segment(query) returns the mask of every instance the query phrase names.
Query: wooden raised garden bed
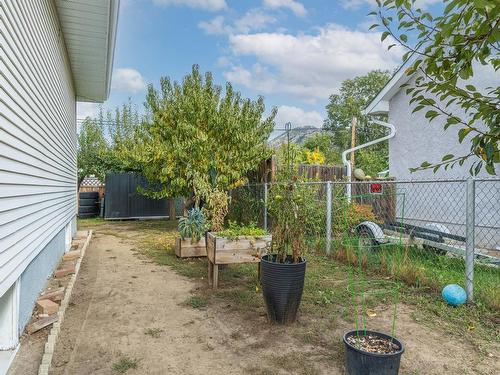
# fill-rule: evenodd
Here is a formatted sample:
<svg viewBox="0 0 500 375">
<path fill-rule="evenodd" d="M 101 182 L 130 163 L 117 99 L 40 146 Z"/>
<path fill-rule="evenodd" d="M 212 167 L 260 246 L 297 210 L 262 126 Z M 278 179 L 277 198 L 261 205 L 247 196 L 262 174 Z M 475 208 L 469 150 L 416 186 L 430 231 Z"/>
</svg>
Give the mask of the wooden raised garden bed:
<svg viewBox="0 0 500 375">
<path fill-rule="evenodd" d="M 218 265 L 246 263 L 260 263 L 261 256 L 266 254 L 267 247 L 271 244 L 272 235 L 252 236 L 242 236 L 234 238 L 219 237 L 215 232 L 208 232 L 207 238 L 206 254 L 208 258 L 208 280 L 215 290 L 218 285 Z"/>
<path fill-rule="evenodd" d="M 202 257 L 207 256 L 207 251 L 205 237 L 194 243 L 191 239 L 183 239 L 179 237 L 176 240 L 175 252 L 176 256 L 181 258 L 198 257 Z"/>
</svg>

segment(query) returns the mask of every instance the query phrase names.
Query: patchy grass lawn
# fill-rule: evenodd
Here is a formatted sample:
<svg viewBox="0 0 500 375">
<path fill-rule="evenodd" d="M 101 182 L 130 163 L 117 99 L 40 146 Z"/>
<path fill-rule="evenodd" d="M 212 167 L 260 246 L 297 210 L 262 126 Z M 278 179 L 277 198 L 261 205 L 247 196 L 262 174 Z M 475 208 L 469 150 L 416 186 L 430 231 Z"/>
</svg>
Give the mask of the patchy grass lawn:
<svg viewBox="0 0 500 375">
<path fill-rule="evenodd" d="M 392 249 L 392 253 L 387 251 L 367 255 L 365 271 L 369 283 L 375 281 L 399 280 L 404 282 L 400 290 L 400 301 L 416 307 L 412 317 L 418 323 L 433 327 L 439 327 L 454 335 L 466 335 L 473 340 L 499 341 L 498 325 L 500 321 L 496 307 L 499 290 L 500 273 L 498 269 L 490 267 L 476 267 L 475 275 L 476 281 L 475 289 L 479 302 L 474 306 L 464 306 L 453 308 L 445 304 L 440 295 L 441 288 L 448 283 L 463 283 L 463 262 L 459 259 L 434 254 L 415 249 Z M 353 269 L 344 258 L 334 253 L 333 257 L 312 253 L 307 254 L 307 268 L 305 286 L 300 310 L 301 316 L 316 321 L 314 327 L 309 327 L 303 332 L 299 329 L 296 334 L 302 337 L 304 342 L 313 344 L 321 342 L 324 330 L 331 326 L 339 318 L 353 323 L 351 296 L 347 289 L 349 274 Z M 220 272 L 220 288 L 216 291 L 203 287 L 198 288 L 195 294 L 187 303 L 194 308 L 220 303 L 230 309 L 246 313 L 263 309 L 263 301 L 257 277 L 257 266 L 250 264 L 225 266 Z M 205 282 L 207 275 L 207 264 L 205 258 L 180 259 L 175 256 L 173 247 L 177 236 L 175 223 L 167 222 L 146 222 L 137 223 L 141 228 L 149 233 L 142 242 L 143 250 L 156 263 L 169 266 L 181 275 Z M 372 301 L 373 307 L 378 303 L 391 303 L 386 300 Z"/>
</svg>

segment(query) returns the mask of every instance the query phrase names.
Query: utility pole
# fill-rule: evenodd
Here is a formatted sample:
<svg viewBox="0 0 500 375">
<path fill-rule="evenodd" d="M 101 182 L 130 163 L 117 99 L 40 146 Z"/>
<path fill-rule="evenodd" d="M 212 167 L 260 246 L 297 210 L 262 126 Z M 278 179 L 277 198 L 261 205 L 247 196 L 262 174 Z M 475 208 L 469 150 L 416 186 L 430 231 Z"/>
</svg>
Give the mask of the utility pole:
<svg viewBox="0 0 500 375">
<path fill-rule="evenodd" d="M 356 145 L 356 134 L 357 120 L 356 116 L 353 116 L 352 118 L 351 129 L 351 148 L 354 148 Z M 351 170 L 354 170 L 355 166 L 355 155 L 354 151 L 350 153 Z"/>
</svg>

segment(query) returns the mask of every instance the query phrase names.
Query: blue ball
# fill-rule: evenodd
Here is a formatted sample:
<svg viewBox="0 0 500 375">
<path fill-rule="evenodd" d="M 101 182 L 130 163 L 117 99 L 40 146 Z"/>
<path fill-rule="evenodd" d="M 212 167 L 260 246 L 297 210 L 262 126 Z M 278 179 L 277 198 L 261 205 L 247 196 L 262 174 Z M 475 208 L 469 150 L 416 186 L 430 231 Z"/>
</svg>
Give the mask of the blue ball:
<svg viewBox="0 0 500 375">
<path fill-rule="evenodd" d="M 442 296 L 447 303 L 453 306 L 458 306 L 464 304 L 466 301 L 467 296 L 465 290 L 460 286 L 456 284 L 449 284 L 443 288 L 442 292 Z"/>
</svg>

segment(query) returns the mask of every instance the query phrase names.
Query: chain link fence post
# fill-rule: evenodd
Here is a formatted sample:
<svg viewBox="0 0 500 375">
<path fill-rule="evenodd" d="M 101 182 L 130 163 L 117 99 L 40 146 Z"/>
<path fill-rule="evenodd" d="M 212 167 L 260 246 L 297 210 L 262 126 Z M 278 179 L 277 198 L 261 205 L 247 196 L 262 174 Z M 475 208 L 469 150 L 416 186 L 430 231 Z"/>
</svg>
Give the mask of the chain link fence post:
<svg viewBox="0 0 500 375">
<path fill-rule="evenodd" d="M 268 183 L 265 183 L 264 186 L 264 210 L 263 225 L 265 230 L 267 231 L 268 229 Z"/>
<path fill-rule="evenodd" d="M 466 246 L 465 269 L 465 287 L 467 295 L 467 302 L 473 302 L 473 289 L 474 267 L 475 236 L 475 180 L 472 178 L 468 178 L 466 184 Z"/>
<path fill-rule="evenodd" d="M 331 250 L 331 243 L 332 221 L 332 185 L 331 181 L 328 181 L 326 187 L 326 223 L 326 254 L 330 256 Z"/>
</svg>

